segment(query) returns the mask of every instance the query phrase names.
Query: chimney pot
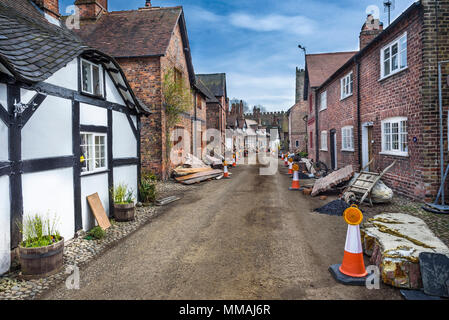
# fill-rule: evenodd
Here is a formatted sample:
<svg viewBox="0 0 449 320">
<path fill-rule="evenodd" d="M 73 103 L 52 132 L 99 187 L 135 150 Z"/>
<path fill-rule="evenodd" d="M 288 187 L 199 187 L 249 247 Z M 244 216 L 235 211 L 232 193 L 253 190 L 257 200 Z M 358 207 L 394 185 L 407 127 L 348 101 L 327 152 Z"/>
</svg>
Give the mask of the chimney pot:
<svg viewBox="0 0 449 320">
<path fill-rule="evenodd" d="M 152 7 L 151 0 L 146 0 L 145 6 L 148 7 Z"/>
</svg>

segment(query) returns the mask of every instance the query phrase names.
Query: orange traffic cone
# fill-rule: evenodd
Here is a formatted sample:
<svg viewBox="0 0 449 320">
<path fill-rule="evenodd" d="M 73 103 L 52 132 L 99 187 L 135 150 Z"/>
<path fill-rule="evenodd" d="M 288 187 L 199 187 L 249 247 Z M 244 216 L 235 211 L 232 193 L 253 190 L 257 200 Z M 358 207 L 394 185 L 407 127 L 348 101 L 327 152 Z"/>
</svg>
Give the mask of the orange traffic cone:
<svg viewBox="0 0 449 320">
<path fill-rule="evenodd" d="M 233 162 L 232 166 L 235 167 L 236 167 L 237 158 L 235 153 L 233 156 Z"/>
<path fill-rule="evenodd" d="M 288 166 L 288 158 L 289 160 L 288 156 L 285 156 L 285 160 L 284 158 L 285 161 L 284 162 L 285 166 Z"/>
<path fill-rule="evenodd" d="M 359 226 L 363 219 L 363 215 L 356 205 L 353 205 L 345 210 L 343 215 L 345 220 L 348 224 L 348 228 L 345 246 L 343 261 L 341 265 L 332 265 L 329 270 L 335 278 L 338 281 L 345 284 L 358 285 L 365 285 L 367 273 L 363 258 L 363 251 L 361 241 L 360 228 Z"/>
<path fill-rule="evenodd" d="M 293 164 L 290 160 L 289 163 L 289 169 L 288 174 L 291 175 L 293 174 L 293 167 L 292 169 Z"/>
<path fill-rule="evenodd" d="M 299 172 L 299 166 L 298 164 L 294 164 L 292 167 L 293 173 L 293 177 L 291 189 L 290 187 L 289 190 L 300 190 L 299 175 L 298 170 Z"/>
<path fill-rule="evenodd" d="M 281 157 L 281 159 L 284 160 L 284 154 L 282 152 Z"/>
<path fill-rule="evenodd" d="M 227 164 L 228 163 L 224 162 L 224 172 L 223 177 L 225 178 L 229 178 L 229 174 L 227 166 Z"/>
</svg>

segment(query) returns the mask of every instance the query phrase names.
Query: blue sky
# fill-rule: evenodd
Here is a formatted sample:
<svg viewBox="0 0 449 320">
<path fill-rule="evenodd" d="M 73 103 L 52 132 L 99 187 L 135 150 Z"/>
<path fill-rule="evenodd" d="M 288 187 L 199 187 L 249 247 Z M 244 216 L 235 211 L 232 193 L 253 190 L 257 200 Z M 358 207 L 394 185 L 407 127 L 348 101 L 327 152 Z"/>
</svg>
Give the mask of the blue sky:
<svg viewBox="0 0 449 320">
<path fill-rule="evenodd" d="M 185 13 L 194 66 L 196 73 L 214 73 L 223 72 L 227 73 L 228 96 L 246 100 L 250 106 L 262 104 L 269 111 L 286 110 L 294 104 L 295 92 L 295 70 L 297 66 L 304 67 L 304 55 L 298 48 L 298 43 L 306 46 L 308 53 L 357 50 L 360 29 L 366 18 L 367 7 L 374 5 L 380 7 L 380 20 L 387 24 L 387 15 L 383 12 L 383 0 L 205 0 L 152 0 L 153 6 L 183 6 Z M 109 11 L 129 10 L 144 6 L 146 0 L 109 0 Z M 396 7 L 392 14 L 393 20 L 415 1 L 412 0 L 396 0 Z M 72 5 L 75 0 L 61 0 L 61 11 L 64 15 L 66 5 Z"/>
</svg>

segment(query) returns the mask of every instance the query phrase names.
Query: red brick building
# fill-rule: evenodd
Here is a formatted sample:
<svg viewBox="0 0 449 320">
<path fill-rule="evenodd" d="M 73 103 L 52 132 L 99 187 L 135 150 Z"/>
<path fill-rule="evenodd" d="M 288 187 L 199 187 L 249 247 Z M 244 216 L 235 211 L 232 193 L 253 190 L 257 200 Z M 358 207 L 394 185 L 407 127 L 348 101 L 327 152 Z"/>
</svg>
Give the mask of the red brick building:
<svg viewBox="0 0 449 320">
<path fill-rule="evenodd" d="M 381 170 L 396 160 L 396 164 L 386 175 L 383 180 L 398 193 L 417 199 L 428 200 L 435 198 L 440 182 L 438 88 L 438 78 L 437 71 L 438 61 L 449 60 L 449 39 L 447 35 L 449 23 L 449 1 L 438 1 L 422 0 L 413 4 L 399 17 L 383 30 L 381 25 L 367 30 L 365 23 L 360 38 L 360 51 L 344 63 L 315 89 L 317 127 L 308 126 L 311 133 L 314 128 L 319 133 L 315 142 L 319 148 L 318 159 L 326 163 L 330 167 L 341 168 L 352 163 L 358 170 L 373 160 L 370 170 Z M 447 112 L 448 92 L 447 86 L 443 88 L 445 144 L 444 151 L 447 157 Z M 449 72 L 446 65 L 443 71 L 445 78 Z M 373 21 L 369 17 L 367 22 Z"/>
<path fill-rule="evenodd" d="M 166 179 L 172 165 L 168 159 L 165 113 L 163 103 L 162 83 L 167 70 L 173 70 L 175 79 L 182 79 L 198 92 L 198 87 L 195 87 L 195 78 L 184 14 L 182 7 L 152 7 L 151 1 L 147 0 L 144 7 L 137 10 L 108 12 L 107 0 L 76 0 L 75 5 L 80 9 L 81 27 L 77 32 L 88 44 L 105 52 L 114 57 L 122 67 L 131 86 L 138 97 L 147 105 L 151 107 L 152 113 L 148 118 L 142 119 L 141 134 L 142 147 L 141 154 L 142 170 L 151 170 Z M 195 115 L 202 114 L 204 109 L 201 104 L 194 104 L 195 101 L 201 101 L 192 97 L 192 107 L 190 111 L 182 115 L 182 120 L 176 127 L 176 134 L 185 131 L 191 134 L 191 139 L 181 139 L 182 144 L 176 143 L 180 139 L 174 138 L 175 151 L 193 152 L 193 123 L 195 119 Z"/>
<path fill-rule="evenodd" d="M 207 129 L 217 129 L 220 133 L 220 140 L 215 151 L 224 156 L 226 145 L 226 126 L 227 122 L 226 118 L 229 108 L 229 98 L 227 97 L 226 74 L 224 73 L 218 73 L 216 74 L 198 74 L 196 77 L 213 93 L 214 97 L 207 99 Z M 210 141 L 209 137 L 206 138 Z"/>
</svg>

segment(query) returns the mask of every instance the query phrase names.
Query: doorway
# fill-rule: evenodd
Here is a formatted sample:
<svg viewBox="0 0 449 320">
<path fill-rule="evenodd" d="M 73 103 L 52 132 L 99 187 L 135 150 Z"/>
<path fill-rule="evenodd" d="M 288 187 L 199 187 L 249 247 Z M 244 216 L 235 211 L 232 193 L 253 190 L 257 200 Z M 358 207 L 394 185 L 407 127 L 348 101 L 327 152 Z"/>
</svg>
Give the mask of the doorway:
<svg viewBox="0 0 449 320">
<path fill-rule="evenodd" d="M 337 153 L 336 134 L 336 130 L 334 129 L 333 128 L 330 132 L 330 150 L 331 162 L 331 166 L 332 170 L 336 170 L 337 168 Z"/>
<path fill-rule="evenodd" d="M 371 122 L 367 122 L 362 125 L 362 167 L 366 167 L 370 161 L 374 158 L 373 145 L 374 142 L 373 137 L 373 123 Z M 372 171 L 373 171 L 374 165 L 372 162 L 371 165 L 365 170 Z"/>
</svg>

